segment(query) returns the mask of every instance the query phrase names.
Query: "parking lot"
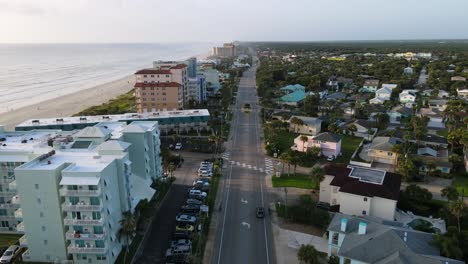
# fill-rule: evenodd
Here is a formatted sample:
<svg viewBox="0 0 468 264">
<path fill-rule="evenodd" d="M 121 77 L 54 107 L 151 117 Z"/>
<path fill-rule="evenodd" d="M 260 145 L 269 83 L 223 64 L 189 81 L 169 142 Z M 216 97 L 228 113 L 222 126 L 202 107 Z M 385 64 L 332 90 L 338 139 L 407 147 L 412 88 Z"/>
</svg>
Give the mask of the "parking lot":
<svg viewBox="0 0 468 264">
<path fill-rule="evenodd" d="M 181 152 L 184 162 L 181 168 L 178 168 L 174 173 L 176 180 L 161 205 L 158 212 L 153 221 L 151 231 L 146 235 L 148 236 L 143 247 L 143 251 L 140 257 L 134 263 L 165 263 L 165 254 L 170 245 L 170 242 L 176 226 L 176 216 L 179 212 L 181 207 L 185 202 L 187 198 L 187 193 L 194 180 L 198 178 L 197 173 L 199 168 L 200 162 L 207 158 L 209 158 L 211 155 L 197 153 Z"/>
</svg>

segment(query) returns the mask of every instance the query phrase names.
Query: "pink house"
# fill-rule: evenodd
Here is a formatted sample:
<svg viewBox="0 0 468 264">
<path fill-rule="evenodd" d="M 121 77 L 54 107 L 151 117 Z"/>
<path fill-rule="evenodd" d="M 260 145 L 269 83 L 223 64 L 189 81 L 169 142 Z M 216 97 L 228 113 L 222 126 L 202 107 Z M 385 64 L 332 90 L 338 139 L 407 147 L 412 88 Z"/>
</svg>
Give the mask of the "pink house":
<svg viewBox="0 0 468 264">
<path fill-rule="evenodd" d="M 291 149 L 301 152 L 306 152 L 308 148 L 317 147 L 321 149 L 321 154 L 325 156 L 330 156 L 332 155 L 336 157 L 340 156 L 341 150 L 341 137 L 333 133 L 327 132 L 317 134 L 316 136 L 306 136 L 308 141 L 302 141 L 301 138 L 302 136 L 300 135 L 294 139 L 294 145 Z"/>
</svg>

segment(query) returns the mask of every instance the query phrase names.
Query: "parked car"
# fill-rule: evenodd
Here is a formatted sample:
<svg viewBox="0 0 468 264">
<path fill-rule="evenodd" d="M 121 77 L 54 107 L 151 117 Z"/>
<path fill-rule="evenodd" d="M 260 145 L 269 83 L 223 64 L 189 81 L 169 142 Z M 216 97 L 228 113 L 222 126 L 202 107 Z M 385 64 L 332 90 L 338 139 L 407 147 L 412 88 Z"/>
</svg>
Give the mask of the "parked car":
<svg viewBox="0 0 468 264">
<path fill-rule="evenodd" d="M 202 205 L 203 203 L 203 202 L 199 200 L 195 199 L 190 199 L 190 198 L 186 200 L 185 204 L 186 204 L 189 205 L 187 204 Z"/>
<path fill-rule="evenodd" d="M 174 232 L 172 237 L 174 238 L 172 239 L 189 239 L 191 233 L 186 231 L 178 231 Z"/>
<path fill-rule="evenodd" d="M 176 143 L 175 148 L 175 150 L 181 150 L 182 148 L 182 144 L 183 143 L 180 142 Z"/>
<path fill-rule="evenodd" d="M 200 164 L 200 167 L 205 166 L 213 166 L 213 162 L 206 161 L 202 161 Z"/>
<path fill-rule="evenodd" d="M 213 175 L 214 174 L 210 171 L 203 171 L 199 172 L 198 176 L 203 177 L 212 177 Z"/>
<path fill-rule="evenodd" d="M 20 253 L 20 247 L 16 245 L 12 245 L 5 251 L 0 259 L 0 263 L 12 263 L 15 259 Z"/>
<path fill-rule="evenodd" d="M 193 187 L 196 190 L 200 190 L 200 191 L 208 193 L 210 189 L 209 185 L 205 184 L 198 184 Z"/>
<path fill-rule="evenodd" d="M 196 218 L 196 217 L 185 214 L 179 214 L 176 216 L 176 220 L 177 222 L 186 223 L 195 223 L 197 219 Z"/>
<path fill-rule="evenodd" d="M 199 191 L 201 190 L 193 189 L 193 188 L 189 190 L 189 194 L 192 195 L 196 195 L 200 196 L 204 198 L 208 195 L 207 194 L 206 192 Z"/>
<path fill-rule="evenodd" d="M 179 239 L 175 240 L 172 240 L 170 246 L 171 244 L 171 248 L 174 248 L 178 246 L 190 245 L 191 247 L 192 243 L 191 240 L 187 239 Z"/>
<path fill-rule="evenodd" d="M 187 245 L 181 245 L 183 246 L 179 246 L 172 248 L 170 248 L 166 250 L 166 258 L 172 256 L 182 254 L 189 254 L 191 250 L 191 246 Z"/>
<path fill-rule="evenodd" d="M 192 204 L 188 205 L 185 205 L 181 207 L 181 212 L 186 213 L 198 213 L 200 210 L 200 206 Z"/>
<path fill-rule="evenodd" d="M 256 212 L 256 217 L 259 218 L 264 218 L 265 216 L 264 208 L 262 207 L 257 207 Z"/>
<path fill-rule="evenodd" d="M 176 225 L 176 232 L 179 231 L 184 231 L 193 232 L 195 229 L 193 225 L 185 224 L 178 224 L 180 225 Z"/>
<path fill-rule="evenodd" d="M 193 182 L 195 182 L 200 181 L 209 183 L 212 181 L 208 178 L 201 178 L 201 177 L 197 179 Z"/>
<path fill-rule="evenodd" d="M 204 201 L 206 197 L 200 196 L 202 195 L 193 194 L 189 194 L 188 197 L 190 199 L 194 199 L 204 202 Z"/>
</svg>

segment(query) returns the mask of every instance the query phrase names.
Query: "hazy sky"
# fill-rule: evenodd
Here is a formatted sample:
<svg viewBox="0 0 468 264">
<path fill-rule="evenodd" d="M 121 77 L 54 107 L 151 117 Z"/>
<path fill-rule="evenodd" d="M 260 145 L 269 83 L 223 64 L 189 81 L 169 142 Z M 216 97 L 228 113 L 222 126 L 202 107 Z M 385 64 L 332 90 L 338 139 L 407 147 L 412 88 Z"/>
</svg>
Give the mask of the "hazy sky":
<svg viewBox="0 0 468 264">
<path fill-rule="evenodd" d="M 277 40 L 284 41 L 307 40 L 417 39 L 446 38 L 468 38 L 468 0 L 293 0 L 0 0 L 0 42 L 166 42 L 199 41 L 258 40 Z"/>
</svg>

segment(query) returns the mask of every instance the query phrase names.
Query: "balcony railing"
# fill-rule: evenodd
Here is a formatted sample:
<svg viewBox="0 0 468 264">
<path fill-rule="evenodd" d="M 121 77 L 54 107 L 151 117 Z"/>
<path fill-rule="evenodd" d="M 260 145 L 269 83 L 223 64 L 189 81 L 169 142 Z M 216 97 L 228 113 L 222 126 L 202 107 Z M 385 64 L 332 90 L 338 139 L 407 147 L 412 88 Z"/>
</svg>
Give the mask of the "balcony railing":
<svg viewBox="0 0 468 264">
<path fill-rule="evenodd" d="M 62 210 L 67 211 L 100 211 L 103 209 L 103 205 L 102 204 L 98 205 L 80 204 L 76 204 L 74 205 L 66 203 L 63 203 L 62 206 Z"/>
<path fill-rule="evenodd" d="M 86 225 L 97 226 L 102 225 L 104 224 L 104 220 L 102 218 L 97 220 L 91 219 L 79 219 L 65 218 L 64 220 L 64 224 L 67 225 Z"/>
<path fill-rule="evenodd" d="M 66 239 L 69 240 L 101 240 L 105 239 L 106 235 L 104 234 L 99 234 L 81 233 L 77 233 L 73 231 L 70 231 L 66 232 Z"/>
<path fill-rule="evenodd" d="M 61 188 L 60 191 L 60 195 L 63 196 L 75 196 L 73 197 L 80 196 L 100 196 L 101 194 L 101 189 L 99 188 L 96 190 L 69 190 L 65 188 Z"/>
<path fill-rule="evenodd" d="M 71 254 L 104 254 L 108 251 L 107 246 L 103 247 L 104 248 L 90 247 L 79 247 L 75 245 L 72 245 L 68 246 L 68 253 Z"/>
<path fill-rule="evenodd" d="M 6 191 L 0 191 L 0 196 L 5 197 L 9 197 L 13 196 L 17 194 L 17 191 L 12 190 L 8 190 Z"/>
<path fill-rule="evenodd" d="M 0 220 L 11 221 L 15 221 L 19 219 L 15 216 L 11 215 L 0 215 Z"/>
<path fill-rule="evenodd" d="M 26 247 L 28 246 L 26 237 L 24 234 L 23 236 L 19 238 L 19 242 L 21 247 Z"/>
<path fill-rule="evenodd" d="M 17 209 L 21 206 L 19 204 L 7 203 L 0 203 L 0 209 Z"/>
<path fill-rule="evenodd" d="M 26 260 L 27 261 L 31 259 L 31 258 L 30 254 L 29 249 L 26 249 L 22 255 L 23 260 Z"/>
</svg>

